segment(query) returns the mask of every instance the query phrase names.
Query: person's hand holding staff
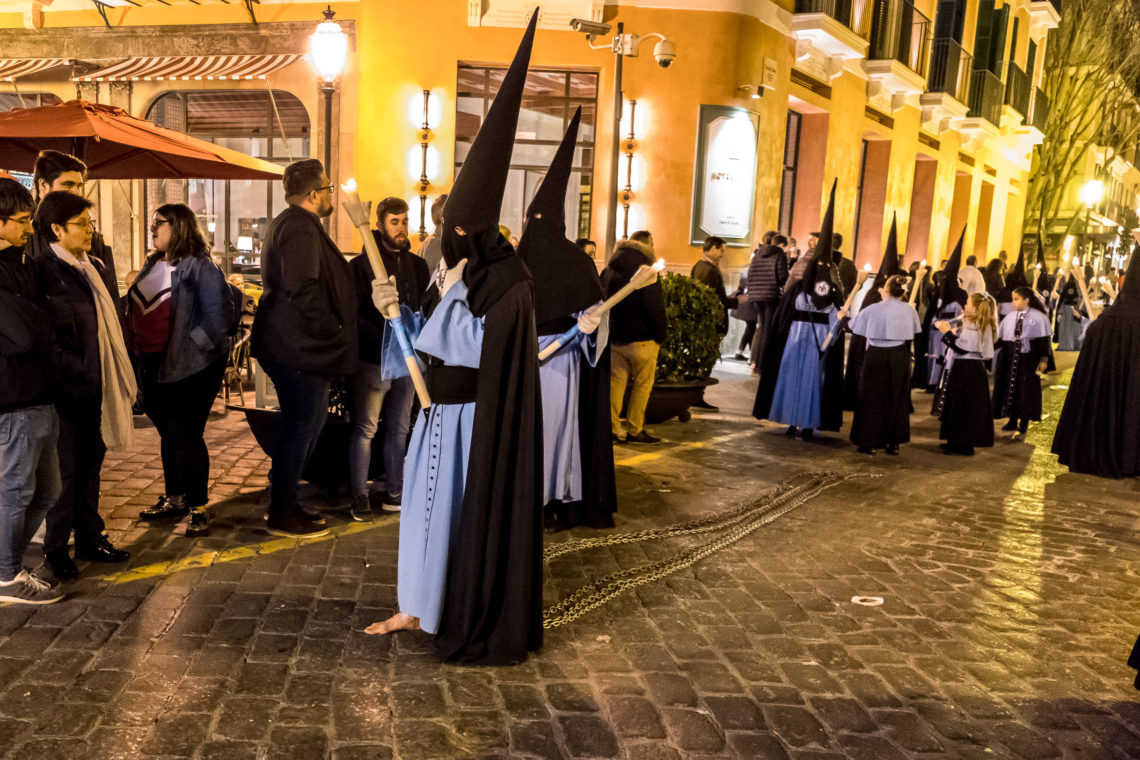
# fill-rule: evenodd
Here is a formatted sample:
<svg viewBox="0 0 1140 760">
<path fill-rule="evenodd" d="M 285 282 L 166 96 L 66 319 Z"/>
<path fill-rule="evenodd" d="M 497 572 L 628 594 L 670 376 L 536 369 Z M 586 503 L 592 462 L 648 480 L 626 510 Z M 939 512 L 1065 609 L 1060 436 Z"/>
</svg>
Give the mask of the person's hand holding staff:
<svg viewBox="0 0 1140 760">
<path fill-rule="evenodd" d="M 925 260 L 919 267 L 916 273 L 916 277 L 907 304 L 914 308 L 919 290 L 922 286 L 928 268 Z"/>
<path fill-rule="evenodd" d="M 587 313 L 594 319 L 599 320 L 617 304 L 636 290 L 646 287 L 656 281 L 659 272 L 665 268 L 665 259 L 659 259 L 652 265 L 643 265 L 634 274 L 630 281 L 612 296 L 600 304 L 590 309 Z M 546 359 L 583 331 L 576 324 L 539 353 L 538 357 L 541 362 Z"/>
<path fill-rule="evenodd" d="M 859 274 L 858 280 L 838 314 L 840 320 L 835 327 L 828 334 L 820 350 L 821 354 L 826 352 L 836 336 L 845 326 L 855 299 L 862 286 L 871 273 L 869 263 Z"/>
<path fill-rule="evenodd" d="M 374 237 L 369 226 L 369 214 L 361 202 L 357 193 L 355 179 L 349 179 L 341 188 L 343 192 L 342 206 L 363 239 L 365 252 L 373 269 L 374 277 L 374 293 L 377 281 L 394 289 L 395 277 L 389 278 Z M 422 407 L 426 409 L 432 404 L 426 385 L 400 313 L 398 301 L 393 298 L 381 299 L 385 307 L 380 311 L 394 331 L 403 355 L 418 398 Z"/>
</svg>

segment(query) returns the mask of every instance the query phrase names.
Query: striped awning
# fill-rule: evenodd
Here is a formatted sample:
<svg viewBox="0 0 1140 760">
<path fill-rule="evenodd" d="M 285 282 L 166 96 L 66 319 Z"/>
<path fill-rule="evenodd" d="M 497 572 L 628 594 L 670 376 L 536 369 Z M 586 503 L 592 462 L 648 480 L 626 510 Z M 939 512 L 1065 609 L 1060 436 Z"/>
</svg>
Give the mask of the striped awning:
<svg viewBox="0 0 1140 760">
<path fill-rule="evenodd" d="M 300 54 L 284 54 L 280 55 L 241 55 L 162 57 L 144 57 L 127 59 L 75 77 L 73 81 L 223 80 L 262 79 L 269 74 L 302 59 Z"/>
<path fill-rule="evenodd" d="M 68 59 L 62 58 L 40 59 L 6 59 L 0 58 L 0 81 L 10 82 L 48 69 L 68 63 Z"/>
</svg>

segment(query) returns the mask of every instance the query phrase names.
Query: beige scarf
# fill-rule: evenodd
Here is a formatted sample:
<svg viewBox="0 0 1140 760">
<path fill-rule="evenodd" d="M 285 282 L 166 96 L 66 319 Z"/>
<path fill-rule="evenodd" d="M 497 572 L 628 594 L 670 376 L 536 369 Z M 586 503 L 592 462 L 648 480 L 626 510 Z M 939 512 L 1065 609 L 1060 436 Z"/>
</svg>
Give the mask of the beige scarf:
<svg viewBox="0 0 1140 760">
<path fill-rule="evenodd" d="M 81 261 L 57 243 L 51 246 L 59 259 L 84 274 L 92 290 L 97 314 L 99 352 L 102 383 L 102 436 L 107 447 L 113 450 L 129 449 L 133 443 L 133 426 L 132 405 L 137 394 L 137 386 L 133 370 L 126 348 L 116 308 L 99 272 L 86 254 Z"/>
</svg>

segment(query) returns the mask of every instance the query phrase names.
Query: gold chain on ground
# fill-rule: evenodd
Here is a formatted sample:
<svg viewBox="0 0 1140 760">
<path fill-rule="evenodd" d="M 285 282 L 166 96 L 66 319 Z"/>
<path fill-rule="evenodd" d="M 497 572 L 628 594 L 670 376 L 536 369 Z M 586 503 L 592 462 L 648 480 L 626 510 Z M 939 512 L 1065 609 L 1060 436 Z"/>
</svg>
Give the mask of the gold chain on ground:
<svg viewBox="0 0 1140 760">
<path fill-rule="evenodd" d="M 828 473 L 816 472 L 798 476 L 782 484 L 760 498 L 727 512 L 659 530 L 650 530 L 568 542 L 548 547 L 545 559 L 597 547 L 638 542 L 658 538 L 692 535 L 731 528 L 726 534 L 690 549 L 681 551 L 666 559 L 613 573 L 585 584 L 567 597 L 543 611 L 543 628 L 551 628 L 568 623 L 609 601 L 627 590 L 664 578 L 732 545 L 764 525 L 795 509 L 824 491 L 854 477 L 878 477 L 878 475 L 862 473 Z"/>
</svg>

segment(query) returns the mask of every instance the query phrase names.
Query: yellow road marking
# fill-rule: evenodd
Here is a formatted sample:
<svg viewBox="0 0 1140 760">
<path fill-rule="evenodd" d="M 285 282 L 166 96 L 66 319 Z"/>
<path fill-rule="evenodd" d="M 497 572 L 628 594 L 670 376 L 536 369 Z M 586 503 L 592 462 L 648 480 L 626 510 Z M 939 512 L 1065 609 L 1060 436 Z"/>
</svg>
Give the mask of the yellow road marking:
<svg viewBox="0 0 1140 760">
<path fill-rule="evenodd" d="M 295 548 L 301 545 L 320 542 L 364 532 L 393 523 L 397 518 L 392 516 L 385 519 L 376 519 L 370 522 L 359 523 L 355 522 L 332 527 L 327 535 L 311 539 L 277 538 L 262 543 L 238 546 L 221 551 L 203 552 L 191 555 L 179 560 L 151 564 L 116 573 L 93 577 L 92 580 L 118 585 L 135 581 L 164 576 L 185 570 L 206 567 L 227 562 L 253 558 L 262 555 Z"/>
<path fill-rule="evenodd" d="M 200 552 L 178 560 L 150 564 L 121 572 L 91 577 L 94 581 L 117 585 L 169 575 L 182 571 L 253 558 L 258 556 L 296 548 L 300 545 L 325 541 L 366 532 L 396 522 L 396 516 L 364 523 L 349 523 L 331 528 L 327 535 L 312 539 L 275 538 L 261 543 L 238 546 L 220 551 Z M 711 447 L 755 434 L 755 428 L 703 441 L 694 441 L 673 446 L 657 451 L 642 453 L 615 460 L 615 465 L 630 467 L 643 464 L 685 451 Z"/>
<path fill-rule="evenodd" d="M 694 441 L 681 444 L 657 451 L 639 454 L 615 460 L 615 465 L 622 466 L 635 466 L 659 459 L 673 454 L 695 449 L 705 448 L 738 439 L 750 436 L 758 432 L 758 428 L 753 428 L 702 441 Z"/>
</svg>

